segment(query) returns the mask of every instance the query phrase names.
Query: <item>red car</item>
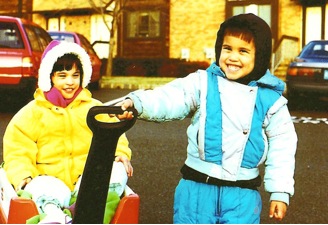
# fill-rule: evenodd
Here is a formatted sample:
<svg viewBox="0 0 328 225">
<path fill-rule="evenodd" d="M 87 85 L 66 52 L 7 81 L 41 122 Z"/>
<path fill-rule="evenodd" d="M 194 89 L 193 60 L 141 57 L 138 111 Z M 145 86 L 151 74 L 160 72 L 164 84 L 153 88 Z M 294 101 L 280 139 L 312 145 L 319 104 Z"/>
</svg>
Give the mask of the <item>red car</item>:
<svg viewBox="0 0 328 225">
<path fill-rule="evenodd" d="M 88 54 L 91 60 L 92 66 L 92 71 L 93 69 L 90 85 L 89 83 L 89 88 L 96 89 L 100 88 L 99 87 L 99 82 L 101 74 L 101 65 L 102 63 L 97 54 L 90 43 L 87 38 L 80 34 L 75 32 L 61 31 L 48 31 L 48 32 L 52 38 L 52 39 L 61 41 L 74 42 L 78 44 L 84 48 Z"/>
<path fill-rule="evenodd" d="M 1 94 L 5 94 L 10 93 L 11 97 L 16 97 L 21 100 L 25 101 L 31 99 L 37 86 L 38 71 L 43 51 L 51 40 L 50 35 L 42 28 L 38 25 L 30 21 L 14 17 L 4 16 L 0 16 L 0 88 Z M 12 95 L 13 91 L 16 95 Z"/>
</svg>

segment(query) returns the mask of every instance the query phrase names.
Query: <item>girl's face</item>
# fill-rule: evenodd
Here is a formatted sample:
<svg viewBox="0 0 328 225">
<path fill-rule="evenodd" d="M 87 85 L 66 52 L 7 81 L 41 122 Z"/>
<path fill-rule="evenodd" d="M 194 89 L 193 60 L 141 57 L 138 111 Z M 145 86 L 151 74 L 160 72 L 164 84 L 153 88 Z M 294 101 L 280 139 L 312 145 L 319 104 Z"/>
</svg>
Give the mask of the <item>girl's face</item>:
<svg viewBox="0 0 328 225">
<path fill-rule="evenodd" d="M 255 45 L 253 40 L 250 42 L 245 41 L 237 37 L 229 35 L 225 35 L 223 41 L 220 58 L 219 61 L 219 65 L 222 70 L 225 74 L 228 79 L 232 80 L 236 80 L 246 76 L 251 73 L 254 68 L 255 62 Z"/>
<path fill-rule="evenodd" d="M 54 87 L 58 89 L 65 99 L 69 99 L 73 97 L 75 93 L 78 89 L 80 85 L 80 81 L 81 77 L 80 72 L 77 68 L 75 64 L 74 63 L 71 70 L 67 71 L 68 70 L 58 71 L 54 72 L 54 74 L 51 78 Z"/>
</svg>

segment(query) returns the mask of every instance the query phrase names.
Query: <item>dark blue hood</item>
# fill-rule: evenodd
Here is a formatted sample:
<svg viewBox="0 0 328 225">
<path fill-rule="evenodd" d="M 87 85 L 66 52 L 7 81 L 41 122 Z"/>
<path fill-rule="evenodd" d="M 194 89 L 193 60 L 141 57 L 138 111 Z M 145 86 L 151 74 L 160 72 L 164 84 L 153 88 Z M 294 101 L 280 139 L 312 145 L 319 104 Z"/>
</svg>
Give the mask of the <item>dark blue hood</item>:
<svg viewBox="0 0 328 225">
<path fill-rule="evenodd" d="M 228 28 L 234 28 L 250 32 L 253 36 L 256 50 L 255 57 L 255 65 L 253 71 L 247 76 L 241 79 L 243 81 L 237 81 L 241 83 L 247 84 L 251 81 L 260 79 L 266 72 L 270 65 L 271 54 L 272 50 L 272 37 L 271 30 L 268 24 L 264 20 L 257 16 L 253 14 L 249 13 L 250 14 L 242 14 L 231 17 L 221 24 L 220 28 L 217 33 L 217 38 L 215 46 L 216 60 L 216 64 L 219 65 L 219 60 L 221 52 L 225 30 Z"/>
</svg>

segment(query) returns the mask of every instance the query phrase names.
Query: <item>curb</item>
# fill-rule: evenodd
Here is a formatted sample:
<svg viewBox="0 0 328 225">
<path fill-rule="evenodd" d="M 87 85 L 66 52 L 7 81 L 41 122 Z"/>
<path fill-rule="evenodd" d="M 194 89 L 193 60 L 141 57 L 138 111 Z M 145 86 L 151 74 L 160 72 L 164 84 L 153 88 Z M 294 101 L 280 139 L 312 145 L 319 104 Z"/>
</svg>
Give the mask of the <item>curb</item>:
<svg viewBox="0 0 328 225">
<path fill-rule="evenodd" d="M 177 78 L 173 77 L 151 77 L 129 76 L 102 76 L 99 83 L 100 83 L 100 88 L 117 89 L 131 89 L 135 90 L 140 89 L 152 89 L 159 86 L 163 85 Z"/>
</svg>

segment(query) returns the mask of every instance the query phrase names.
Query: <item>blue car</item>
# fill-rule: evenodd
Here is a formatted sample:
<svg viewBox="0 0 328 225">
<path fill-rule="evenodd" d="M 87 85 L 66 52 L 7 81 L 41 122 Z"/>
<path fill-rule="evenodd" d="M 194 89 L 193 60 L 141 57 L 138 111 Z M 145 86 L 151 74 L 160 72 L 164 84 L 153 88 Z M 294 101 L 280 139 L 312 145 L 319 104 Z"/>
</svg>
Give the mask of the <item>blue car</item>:
<svg viewBox="0 0 328 225">
<path fill-rule="evenodd" d="M 287 73 L 286 79 L 287 87 L 287 98 L 294 98 L 303 95 L 309 97 L 313 96 L 328 97 L 328 40 L 318 40 L 316 41 L 312 41 L 307 44 L 293 62 L 291 62 L 288 68 Z"/>
</svg>

